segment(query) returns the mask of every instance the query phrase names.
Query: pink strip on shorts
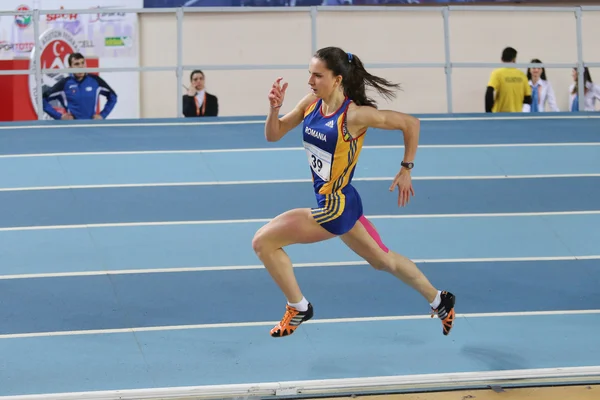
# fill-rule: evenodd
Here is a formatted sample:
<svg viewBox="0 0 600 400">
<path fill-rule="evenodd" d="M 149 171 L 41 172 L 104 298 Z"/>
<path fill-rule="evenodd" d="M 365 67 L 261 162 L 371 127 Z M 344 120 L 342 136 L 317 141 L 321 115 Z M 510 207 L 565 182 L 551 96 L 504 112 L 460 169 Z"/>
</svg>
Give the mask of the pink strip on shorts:
<svg viewBox="0 0 600 400">
<path fill-rule="evenodd" d="M 383 251 L 387 253 L 389 252 L 389 250 L 383 243 L 380 237 L 380 236 L 374 227 L 367 218 L 363 215 L 359 218 L 359 220 L 365 228 L 370 235 L 376 242 Z"/>
</svg>

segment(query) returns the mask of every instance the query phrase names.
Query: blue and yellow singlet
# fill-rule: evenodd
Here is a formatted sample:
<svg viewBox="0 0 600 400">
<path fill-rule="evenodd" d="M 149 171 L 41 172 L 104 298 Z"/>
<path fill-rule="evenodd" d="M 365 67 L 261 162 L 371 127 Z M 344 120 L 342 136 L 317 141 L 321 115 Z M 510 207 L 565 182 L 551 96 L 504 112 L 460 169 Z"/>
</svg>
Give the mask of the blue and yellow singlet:
<svg viewBox="0 0 600 400">
<path fill-rule="evenodd" d="M 303 126 L 303 143 L 307 154 L 312 176 L 315 193 L 319 207 L 312 210 L 313 218 L 327 230 L 338 235 L 343 234 L 353 227 L 356 222 L 362 215 L 362 203 L 358 193 L 351 184 L 355 169 L 362 147 L 365 136 L 363 132 L 358 138 L 353 138 L 348 132 L 346 126 L 346 113 L 352 101 L 346 98 L 338 110 L 329 115 L 324 115 L 321 108 L 322 102 L 321 98 L 314 102 L 305 110 Z"/>
</svg>

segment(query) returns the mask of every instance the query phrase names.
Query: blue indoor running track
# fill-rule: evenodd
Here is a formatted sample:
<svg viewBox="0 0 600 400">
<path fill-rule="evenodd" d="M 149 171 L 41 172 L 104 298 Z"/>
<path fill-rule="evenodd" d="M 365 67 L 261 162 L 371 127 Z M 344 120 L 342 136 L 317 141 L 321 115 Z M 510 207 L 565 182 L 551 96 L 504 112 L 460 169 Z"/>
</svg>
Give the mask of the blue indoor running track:
<svg viewBox="0 0 600 400">
<path fill-rule="evenodd" d="M 368 216 L 377 227 L 386 246 L 415 260 L 436 287 L 452 291 L 457 297 L 457 319 L 450 337 L 443 336 L 440 320 L 430 318 L 428 304 L 415 292 L 390 275 L 370 268 L 339 240 L 287 248 L 306 297 L 315 305 L 315 318 L 288 338 L 272 339 L 268 332 L 284 313 L 285 300 L 254 254 L 251 243 L 255 231 L 277 214 L 294 207 L 313 207 L 315 202 L 299 127 L 278 143 L 267 143 L 263 135 L 263 118 L 224 118 L 199 121 L 39 122 L 0 125 L 0 396 L 25 399 L 48 394 L 87 392 L 71 398 L 93 397 L 95 392 L 140 394 L 201 392 L 215 385 L 224 391 L 280 382 L 389 377 L 434 376 L 457 373 L 478 374 L 525 370 L 564 371 L 580 367 L 600 369 L 600 176 L 600 116 L 596 114 L 555 114 L 538 117 L 424 116 L 413 181 L 416 195 L 405 209 L 397 207 L 397 192 L 387 190 L 403 156 L 402 132 L 370 131 L 354 178 Z"/>
</svg>

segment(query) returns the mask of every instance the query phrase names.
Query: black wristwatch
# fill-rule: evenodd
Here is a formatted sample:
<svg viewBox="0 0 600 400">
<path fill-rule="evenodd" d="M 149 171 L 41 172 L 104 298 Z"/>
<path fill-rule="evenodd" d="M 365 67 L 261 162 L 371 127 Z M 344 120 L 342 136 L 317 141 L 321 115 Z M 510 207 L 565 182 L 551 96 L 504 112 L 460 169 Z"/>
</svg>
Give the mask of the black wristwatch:
<svg viewBox="0 0 600 400">
<path fill-rule="evenodd" d="M 401 166 L 405 168 L 410 170 L 414 167 L 414 163 L 412 162 L 401 162 Z"/>
</svg>

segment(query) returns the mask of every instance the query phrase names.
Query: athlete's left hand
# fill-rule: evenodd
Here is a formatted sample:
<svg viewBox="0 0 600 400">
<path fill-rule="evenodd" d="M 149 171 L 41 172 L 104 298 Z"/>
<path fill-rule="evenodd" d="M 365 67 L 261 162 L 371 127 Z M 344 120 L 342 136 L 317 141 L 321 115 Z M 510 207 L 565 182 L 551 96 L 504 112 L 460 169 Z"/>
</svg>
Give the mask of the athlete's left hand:
<svg viewBox="0 0 600 400">
<path fill-rule="evenodd" d="M 411 195 L 414 196 L 414 189 L 413 189 L 411 176 L 409 171 L 403 168 L 398 173 L 389 189 L 392 193 L 398 186 L 399 194 L 398 201 L 398 205 L 402 207 L 408 205 Z"/>
</svg>

